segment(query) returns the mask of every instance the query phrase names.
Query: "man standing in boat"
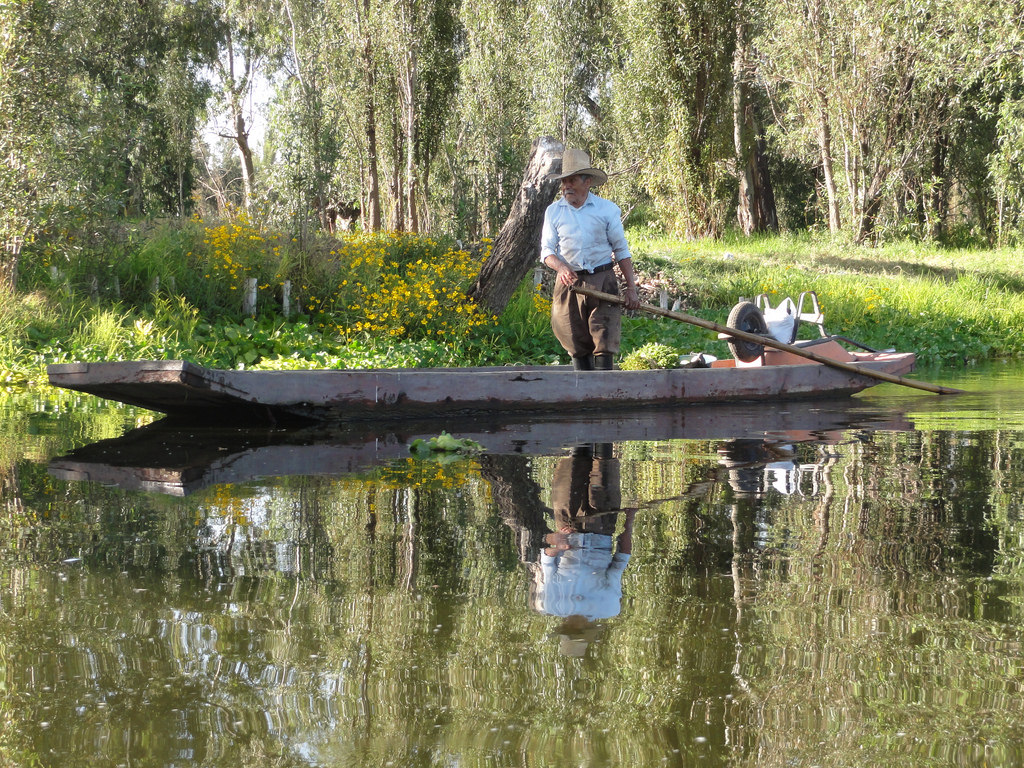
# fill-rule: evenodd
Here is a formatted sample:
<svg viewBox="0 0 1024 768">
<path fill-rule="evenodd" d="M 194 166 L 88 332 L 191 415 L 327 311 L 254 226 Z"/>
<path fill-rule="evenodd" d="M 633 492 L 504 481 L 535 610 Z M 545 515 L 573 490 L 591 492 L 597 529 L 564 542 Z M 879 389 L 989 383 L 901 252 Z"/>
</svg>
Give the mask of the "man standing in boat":
<svg viewBox="0 0 1024 768">
<path fill-rule="evenodd" d="M 625 307 L 636 310 L 640 304 L 628 246 L 621 221 L 621 211 L 617 205 L 592 193 L 590 189 L 607 182 L 607 174 L 592 166 L 589 154 L 579 149 L 565 149 L 562 160 L 561 187 L 562 197 L 546 209 L 541 241 L 541 261 L 557 273 L 552 299 L 551 322 L 554 335 L 571 357 L 576 370 L 611 370 L 613 356 L 619 352 L 621 333 L 621 306 L 572 292 L 571 288 L 576 285 L 619 296 L 618 281 L 612 266 L 617 264 L 626 282 Z"/>
</svg>

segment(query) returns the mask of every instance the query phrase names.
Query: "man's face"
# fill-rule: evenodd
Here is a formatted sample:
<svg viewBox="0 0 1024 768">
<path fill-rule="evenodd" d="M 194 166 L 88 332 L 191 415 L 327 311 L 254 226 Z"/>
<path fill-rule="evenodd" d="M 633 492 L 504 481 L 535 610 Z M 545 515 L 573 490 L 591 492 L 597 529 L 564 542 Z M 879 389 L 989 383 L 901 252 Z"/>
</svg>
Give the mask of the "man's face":
<svg viewBox="0 0 1024 768">
<path fill-rule="evenodd" d="M 569 204 L 576 208 L 580 208 L 584 203 L 594 182 L 593 177 L 581 174 L 580 173 L 561 179 L 561 188 L 562 194 Z"/>
</svg>

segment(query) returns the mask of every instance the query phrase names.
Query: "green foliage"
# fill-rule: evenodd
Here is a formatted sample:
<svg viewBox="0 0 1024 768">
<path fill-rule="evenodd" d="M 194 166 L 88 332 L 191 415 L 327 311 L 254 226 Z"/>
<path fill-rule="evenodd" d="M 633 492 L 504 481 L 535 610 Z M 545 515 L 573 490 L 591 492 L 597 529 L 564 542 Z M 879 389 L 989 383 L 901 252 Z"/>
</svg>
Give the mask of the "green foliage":
<svg viewBox="0 0 1024 768">
<path fill-rule="evenodd" d="M 383 227 L 479 240 L 498 231 L 514 198 L 532 138 L 544 133 L 588 149 L 614 173 L 606 192 L 638 223 L 691 238 L 728 232 L 738 198 L 736 141 L 768 131 L 765 149 L 781 219 L 792 228 L 823 227 L 833 206 L 838 237 L 882 241 L 898 237 L 1014 242 L 1024 230 L 1021 197 L 1022 78 L 1018 55 L 1024 30 L 1018 13 L 1000 3 L 928 1 L 907 5 L 841 0 L 824 5 L 696 0 L 670 4 L 628 0 L 402 0 L 390 3 L 290 2 L 281 7 L 229 1 L 28 0 L 3 5 L 0 27 L 0 144 L 0 240 L 5 271 L 15 272 L 14 240 L 66 250 L 69 233 L 81 239 L 95 222 L 123 216 L 184 215 L 198 202 L 209 218 L 239 206 L 259 222 L 290 233 L 305 250 L 339 203 L 383 212 Z M 253 125 L 253 93 L 268 90 L 268 124 Z M 759 52 L 733 61 L 738 38 Z M 740 114 L 742 105 L 772 105 L 760 115 Z M 213 132 L 231 137 L 213 148 L 202 139 Z M 111 252 L 91 256 L 109 271 Z M 212 90 L 215 115 L 204 114 Z"/>
<path fill-rule="evenodd" d="M 1011 329 L 1024 320 L 1024 302 L 1020 292 L 1024 284 L 1017 249 L 966 251 L 925 248 L 913 242 L 895 244 L 887 248 L 840 247 L 823 238 L 785 236 L 781 238 L 768 237 L 749 241 L 676 243 L 666 239 L 649 239 L 641 241 L 651 260 L 683 286 L 695 305 L 693 313 L 723 323 L 731 306 L 742 297 L 750 299 L 764 292 L 775 305 L 785 295 L 797 299 L 804 290 L 817 292 L 828 332 L 841 334 L 874 347 L 915 351 L 923 364 L 962 364 L 994 357 L 1016 357 L 1024 354 L 1024 339 Z M 819 333 L 805 324 L 800 338 L 812 338 Z"/>
<path fill-rule="evenodd" d="M 304 321 L 290 322 L 268 316 L 257 318 L 245 318 L 239 323 L 223 321 L 214 325 L 200 324 L 197 328 L 194 348 L 204 363 L 218 367 L 256 367 L 258 363 L 267 359 L 293 361 L 291 365 L 282 365 L 274 367 L 325 367 L 325 339 Z"/>
<path fill-rule="evenodd" d="M 550 326 L 551 298 L 546 295 L 543 286 L 535 286 L 531 277 L 526 277 L 519 285 L 493 331 L 479 334 L 468 342 L 466 352 L 472 351 L 473 357 L 480 365 L 505 365 L 523 361 L 558 362 L 560 357 L 564 357 L 564 352 L 553 336 Z"/>
<path fill-rule="evenodd" d="M 992 112 L 999 109 L 1005 147 L 1013 154 L 1019 119 L 1002 99 L 1014 100 L 1020 88 L 1020 71 L 1004 59 L 1008 41 L 1021 39 L 1020 19 L 997 21 L 987 3 L 930 1 L 919 4 L 874 4 L 853 0 L 813 6 L 785 0 L 768 5 L 756 46 L 763 57 L 761 73 L 786 117 L 775 125 L 776 146 L 790 158 L 835 176 L 819 201 L 807 201 L 820 208 L 835 207 L 834 233 L 843 230 L 856 242 L 911 233 L 920 238 L 939 237 L 950 222 L 956 181 L 963 180 L 971 192 L 958 207 L 979 231 L 992 230 L 992 186 L 983 159 L 1001 142 L 992 131 Z M 1007 192 L 1013 174 L 998 153 L 991 160 L 1000 194 Z M 816 210 L 823 223 L 830 224 L 828 211 Z"/>
<path fill-rule="evenodd" d="M 645 344 L 639 348 L 634 350 L 625 356 L 620 363 L 620 369 L 625 370 L 636 370 L 669 369 L 679 367 L 681 354 L 679 350 L 661 343 L 653 342 Z"/>
<path fill-rule="evenodd" d="M 673 5 L 651 3 L 640 0 L 619 0 L 617 4 L 617 37 L 623 53 L 623 65 L 611 71 L 617 147 L 632 149 L 618 160 L 621 165 L 638 164 L 639 178 L 628 178 L 628 186 L 639 184 L 657 209 L 661 223 L 668 229 L 689 238 L 720 234 L 725 228 L 726 206 L 732 195 L 731 179 L 723 174 L 723 162 L 734 155 L 731 118 L 732 100 L 730 71 L 735 40 L 735 5 L 729 2 L 689 2 Z M 636 194 L 627 189 L 620 193 L 630 198 Z"/>
</svg>

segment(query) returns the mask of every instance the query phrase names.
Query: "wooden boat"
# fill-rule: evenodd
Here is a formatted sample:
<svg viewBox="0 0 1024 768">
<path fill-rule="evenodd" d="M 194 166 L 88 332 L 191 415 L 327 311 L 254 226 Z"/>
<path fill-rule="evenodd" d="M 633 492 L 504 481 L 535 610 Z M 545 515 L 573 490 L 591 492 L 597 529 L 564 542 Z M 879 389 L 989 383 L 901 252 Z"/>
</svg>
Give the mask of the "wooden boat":
<svg viewBox="0 0 1024 768">
<path fill-rule="evenodd" d="M 780 401 L 852 395 L 878 383 L 871 372 L 900 376 L 914 369 L 914 353 L 878 352 L 848 352 L 829 340 L 848 363 L 843 370 L 768 349 L 758 365 L 723 359 L 705 367 L 631 371 L 575 371 L 566 366 L 524 366 L 428 369 L 257 371 L 209 369 L 183 360 L 56 364 L 47 368 L 51 384 L 183 418 L 237 422 L 348 421 L 486 415 L 576 413 L 588 411 L 607 413 L 646 407 L 681 407 L 702 404 Z"/>
</svg>

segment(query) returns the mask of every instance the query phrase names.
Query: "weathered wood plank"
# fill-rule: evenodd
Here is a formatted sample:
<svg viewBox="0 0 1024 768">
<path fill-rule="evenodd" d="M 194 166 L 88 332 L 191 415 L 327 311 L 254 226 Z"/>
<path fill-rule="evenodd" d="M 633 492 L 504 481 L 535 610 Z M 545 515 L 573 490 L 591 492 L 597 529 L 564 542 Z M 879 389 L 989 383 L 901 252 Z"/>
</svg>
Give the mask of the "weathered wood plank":
<svg viewBox="0 0 1024 768">
<path fill-rule="evenodd" d="M 272 420 L 293 417 L 314 420 L 353 420 L 467 415 L 475 414 L 608 412 L 634 408 L 748 401 L 775 401 L 851 395 L 877 383 L 873 378 L 816 364 L 740 368 L 728 367 L 642 371 L 576 371 L 562 366 L 485 368 L 279 371 L 243 371 L 208 369 L 183 361 L 142 361 L 55 365 L 48 368 L 50 384 L 174 415 L 229 420 L 240 417 Z M 856 365 L 900 375 L 914 368 L 913 353 L 880 353 L 859 356 Z"/>
</svg>

